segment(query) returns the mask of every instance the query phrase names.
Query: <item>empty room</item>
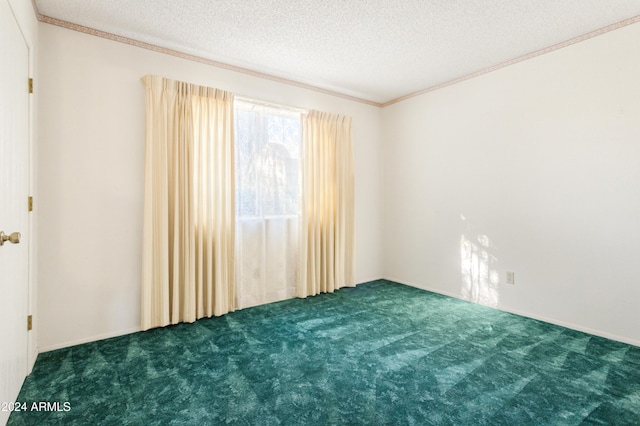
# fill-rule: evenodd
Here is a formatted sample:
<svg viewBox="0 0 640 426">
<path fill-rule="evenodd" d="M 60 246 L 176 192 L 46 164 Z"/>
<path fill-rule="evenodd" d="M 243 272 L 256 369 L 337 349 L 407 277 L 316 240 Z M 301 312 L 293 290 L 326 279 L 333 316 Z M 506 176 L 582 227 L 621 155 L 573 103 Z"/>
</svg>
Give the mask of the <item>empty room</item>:
<svg viewBox="0 0 640 426">
<path fill-rule="evenodd" d="M 636 0 L 497 1 L 250 1 L 0 0 L 0 85 L 0 425 L 78 424 L 203 425 L 230 424 L 312 424 L 511 425 L 640 424 L 640 211 L 640 3 Z"/>
</svg>

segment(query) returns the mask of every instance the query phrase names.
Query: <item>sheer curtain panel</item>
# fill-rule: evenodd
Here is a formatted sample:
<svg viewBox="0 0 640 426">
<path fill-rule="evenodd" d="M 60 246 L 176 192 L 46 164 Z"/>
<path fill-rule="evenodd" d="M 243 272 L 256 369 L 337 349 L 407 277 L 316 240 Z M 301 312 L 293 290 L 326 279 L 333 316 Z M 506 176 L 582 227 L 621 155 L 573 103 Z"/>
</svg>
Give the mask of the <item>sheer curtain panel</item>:
<svg viewBox="0 0 640 426">
<path fill-rule="evenodd" d="M 354 232 L 354 181 L 352 131 L 351 118 L 317 111 L 310 111 L 303 118 L 303 162 L 301 230 L 299 265 L 299 279 L 297 289 L 297 297 L 303 297 L 333 291 L 342 287 L 355 285 L 353 272 Z"/>
<path fill-rule="evenodd" d="M 300 113 L 281 108 L 258 105 L 254 103 L 237 101 L 235 106 L 236 132 L 236 255 L 237 307 L 242 308 L 293 298 L 296 294 L 296 284 L 300 204 L 300 167 L 301 133 Z"/>
<path fill-rule="evenodd" d="M 234 266 L 235 193 L 233 105 L 233 94 L 217 89 L 199 86 L 154 76 L 145 76 L 142 80 L 146 88 L 146 131 L 142 291 L 142 330 L 182 322 L 192 322 L 199 318 L 222 315 L 234 309 L 235 293 Z"/>
</svg>

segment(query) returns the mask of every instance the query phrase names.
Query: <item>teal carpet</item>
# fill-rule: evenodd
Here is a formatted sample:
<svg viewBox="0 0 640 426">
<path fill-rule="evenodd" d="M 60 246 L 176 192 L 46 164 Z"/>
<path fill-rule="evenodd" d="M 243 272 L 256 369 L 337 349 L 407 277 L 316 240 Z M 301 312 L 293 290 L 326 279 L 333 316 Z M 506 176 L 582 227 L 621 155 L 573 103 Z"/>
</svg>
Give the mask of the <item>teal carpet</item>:
<svg viewBox="0 0 640 426">
<path fill-rule="evenodd" d="M 20 393 L 19 402 L 59 402 L 59 411 L 13 412 L 8 425 L 126 425 L 206 425 L 229 424 L 265 425 L 390 424 L 513 425 L 640 424 L 640 348 L 635 347 L 382 280 L 316 297 L 291 300 L 243 310 L 220 317 L 94 342 L 41 354 Z"/>
</svg>

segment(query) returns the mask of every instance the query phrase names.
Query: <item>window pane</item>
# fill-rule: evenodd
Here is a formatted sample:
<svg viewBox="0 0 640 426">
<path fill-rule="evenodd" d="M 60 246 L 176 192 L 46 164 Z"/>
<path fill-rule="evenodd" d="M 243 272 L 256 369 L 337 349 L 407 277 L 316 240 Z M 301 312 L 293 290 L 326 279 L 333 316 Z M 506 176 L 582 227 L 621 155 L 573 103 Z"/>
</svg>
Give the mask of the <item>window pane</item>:
<svg viewBox="0 0 640 426">
<path fill-rule="evenodd" d="M 250 109 L 238 108 L 236 112 L 236 119 L 237 213 L 238 217 L 273 216 L 282 216 L 297 215 L 299 211 L 300 187 L 300 150 L 301 126 L 299 117 L 292 116 L 285 111 L 280 112 L 276 109 L 255 106 Z"/>
<path fill-rule="evenodd" d="M 236 130 L 236 263 L 236 301 L 239 309 L 295 297 L 297 273 L 298 233 L 298 219 L 301 195 L 300 186 L 301 121 L 299 115 L 286 110 L 265 107 L 245 102 L 236 102 L 235 108 Z"/>
<path fill-rule="evenodd" d="M 256 127 L 258 115 L 252 111 L 235 110 L 236 127 L 235 132 L 236 180 L 236 216 L 257 216 L 259 213 L 257 207 L 257 198 L 258 190 L 256 181 L 252 176 L 251 172 L 252 164 L 252 159 L 257 148 L 257 142 L 254 135 L 258 134 Z"/>
</svg>

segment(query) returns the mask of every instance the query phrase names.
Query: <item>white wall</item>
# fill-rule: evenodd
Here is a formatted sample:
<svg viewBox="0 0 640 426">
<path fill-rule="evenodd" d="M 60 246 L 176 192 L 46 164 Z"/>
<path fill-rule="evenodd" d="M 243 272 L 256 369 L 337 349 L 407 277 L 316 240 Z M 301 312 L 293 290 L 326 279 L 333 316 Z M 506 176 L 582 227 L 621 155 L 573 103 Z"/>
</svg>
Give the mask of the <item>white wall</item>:
<svg viewBox="0 0 640 426">
<path fill-rule="evenodd" d="M 640 279 L 638 273 L 640 254 L 640 23 L 604 35 L 383 109 L 384 206 L 383 217 L 384 276 L 395 280 L 640 345 Z M 515 271 L 515 286 L 505 284 L 505 271 Z"/>
<path fill-rule="evenodd" d="M 305 108 L 313 108 L 353 116 L 356 180 L 356 279 L 358 283 L 382 276 L 380 253 L 381 226 L 380 153 L 380 109 L 340 98 L 172 57 L 46 24 L 40 24 L 40 135 L 39 166 L 40 208 L 39 301 L 40 329 L 39 346 L 42 351 L 138 330 L 140 319 L 140 270 L 143 201 L 144 91 L 140 78 L 148 73 L 232 91 L 239 95 Z"/>
<path fill-rule="evenodd" d="M 139 78 L 148 73 L 218 87 L 242 95 L 295 106 L 353 115 L 356 162 L 356 278 L 359 283 L 381 276 L 640 345 L 640 284 L 635 275 L 635 264 L 640 255 L 640 71 L 640 23 L 629 26 L 590 40 L 382 109 L 287 85 L 200 64 L 40 23 L 37 91 L 39 102 L 38 195 L 36 200 L 39 234 L 39 344 L 41 351 L 138 330 L 144 126 L 144 90 Z M 505 271 L 515 271 L 516 283 L 513 287 L 504 283 Z"/>
</svg>

